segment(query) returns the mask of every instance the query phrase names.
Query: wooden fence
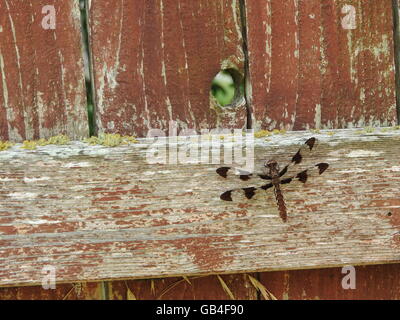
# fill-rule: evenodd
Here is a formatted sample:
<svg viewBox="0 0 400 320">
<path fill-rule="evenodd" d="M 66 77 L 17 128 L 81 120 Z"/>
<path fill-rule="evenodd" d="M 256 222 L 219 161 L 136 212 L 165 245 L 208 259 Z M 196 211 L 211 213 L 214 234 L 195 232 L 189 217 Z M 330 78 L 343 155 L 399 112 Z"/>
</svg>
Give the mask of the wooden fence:
<svg viewBox="0 0 400 320">
<path fill-rule="evenodd" d="M 400 33 L 398 0 L 294 0 L 146 1 L 86 1 L 89 41 L 91 87 L 86 89 L 79 1 L 31 0 L 0 0 L 0 139 L 17 143 L 65 134 L 75 141 L 65 145 L 47 145 L 43 142 L 18 144 L 0 153 L 0 299 L 132 299 L 178 299 L 266 298 L 256 287 L 261 283 L 278 299 L 399 299 L 400 195 L 399 131 L 388 127 L 398 124 L 399 77 L 396 52 Z M 145 155 L 153 141 L 143 138 L 154 128 L 167 132 L 174 120 L 178 131 L 190 128 L 197 130 L 215 128 L 299 131 L 270 136 L 258 134 L 253 159 L 261 162 L 267 151 L 281 161 L 297 150 L 298 144 L 313 133 L 321 142 L 314 160 L 325 158 L 332 168 L 300 190 L 290 186 L 286 191 L 290 212 L 288 224 L 281 223 L 272 197 L 238 205 L 222 203 L 218 195 L 223 189 L 232 187 L 215 174 L 216 165 L 186 164 L 149 164 Z M 88 137 L 87 90 L 92 91 L 96 134 L 114 133 L 139 137 L 138 143 L 112 148 L 77 141 Z M 211 81 L 220 70 L 227 70 L 233 77 L 237 93 L 231 105 L 222 108 L 210 94 Z M 356 289 L 343 289 L 342 266 L 356 265 Z M 56 267 L 57 289 L 45 290 L 41 286 L 46 266 Z M 232 293 L 225 292 L 223 282 Z M 243 94 L 238 90 L 244 82 Z"/>
</svg>

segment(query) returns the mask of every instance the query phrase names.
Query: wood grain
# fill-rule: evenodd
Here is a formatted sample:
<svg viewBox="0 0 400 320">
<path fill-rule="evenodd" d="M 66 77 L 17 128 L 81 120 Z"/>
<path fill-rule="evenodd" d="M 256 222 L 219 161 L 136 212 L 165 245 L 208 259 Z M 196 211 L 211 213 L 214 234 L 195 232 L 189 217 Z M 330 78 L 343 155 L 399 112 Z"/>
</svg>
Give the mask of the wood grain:
<svg viewBox="0 0 400 320">
<path fill-rule="evenodd" d="M 215 173 L 216 164 L 150 164 L 147 157 L 155 146 L 153 140 L 143 139 L 139 144 L 113 148 L 90 146 L 78 141 L 66 146 L 44 146 L 35 151 L 22 150 L 19 145 L 0 153 L 0 285 L 41 284 L 41 267 L 51 265 L 57 268 L 58 282 L 143 278 L 214 273 L 230 273 L 337 266 L 345 264 L 375 264 L 399 261 L 400 192 L 398 186 L 400 178 L 399 147 L 400 131 L 377 132 L 363 135 L 353 130 L 342 130 L 332 136 L 325 133 L 316 134 L 320 141 L 312 162 L 330 162 L 330 168 L 324 175 L 299 188 L 291 184 L 284 189 L 289 213 L 288 223 L 281 223 L 272 192 L 263 197 L 244 203 L 226 203 L 219 199 L 220 192 L 241 184 L 236 182 L 229 183 Z M 269 140 L 257 139 L 255 145 L 255 163 L 259 163 L 269 156 L 283 162 L 310 136 L 310 132 L 293 132 L 286 135 L 271 136 Z M 183 137 L 179 149 L 193 145 Z"/>
<path fill-rule="evenodd" d="M 88 283 L 79 283 L 61 284 L 57 284 L 55 289 L 43 289 L 42 286 L 10 287 L 0 288 L 0 300 L 102 300 L 105 298 L 103 286 L 102 282 L 92 282 Z"/>
<path fill-rule="evenodd" d="M 395 71 L 395 78 L 396 92 L 397 114 L 398 123 L 400 124 L 400 5 L 399 0 L 392 0 L 393 12 L 394 34 L 394 49 Z"/>
<path fill-rule="evenodd" d="M 392 0 L 377 1 L 371 0 L 344 0 L 326 1 L 314 0 L 268 1 L 246 0 L 249 73 L 251 87 L 249 98 L 253 112 L 254 128 L 298 130 L 313 128 L 349 128 L 369 125 L 380 126 L 396 124 L 396 109 L 394 68 Z M 345 7 L 352 6 L 355 11 L 355 29 L 347 29 L 342 26 L 348 14 Z"/>
<path fill-rule="evenodd" d="M 400 264 L 392 264 L 390 265 L 384 265 L 362 266 L 355 267 L 355 289 L 343 289 L 342 284 L 342 279 L 346 275 L 342 273 L 342 268 L 331 268 L 315 270 L 297 270 L 260 273 L 260 281 L 275 295 L 277 299 L 300 300 L 350 300 L 354 299 L 363 300 L 396 300 L 400 299 L 400 277 L 399 272 Z"/>
<path fill-rule="evenodd" d="M 269 272 L 259 273 L 260 281 L 277 299 L 292 300 L 361 299 L 390 299 L 394 300 L 399 299 L 400 277 L 398 272 L 400 264 L 361 266 L 355 267 L 355 289 L 343 289 L 341 284 L 344 275 L 341 268 L 334 268 Z M 0 288 L 0 300 L 23 300 L 99 299 L 122 300 L 129 299 L 128 290 L 134 295 L 137 300 L 151 300 L 158 299 L 169 300 L 184 299 L 209 300 L 230 299 L 222 287 L 216 275 L 208 276 L 188 277 L 189 284 L 183 277 L 171 278 L 121 281 L 113 281 L 102 283 L 88 283 L 58 284 L 56 290 L 46 290 L 39 286 L 27 287 L 18 287 Z M 264 298 L 257 294 L 254 287 L 249 282 L 247 275 L 242 274 L 222 275 L 221 277 L 227 285 L 236 299 L 252 300 Z M 257 277 L 256 273 L 251 276 Z"/>
<path fill-rule="evenodd" d="M 213 128 L 217 126 L 241 128 L 246 126 L 246 105 L 236 107 L 220 108 L 210 96 L 211 82 L 221 69 L 233 69 L 243 77 L 243 55 L 239 0 L 209 1 L 178 1 L 174 0 L 142 1 L 91 1 L 89 9 L 90 36 L 94 77 L 96 113 L 98 131 L 142 136 L 147 136 L 148 129 L 166 129 L 172 120 L 177 122 L 180 128 Z"/>
<path fill-rule="evenodd" d="M 81 47 L 80 20 L 79 2 L 72 0 L 65 1 L 45 0 L 5 0 L 0 2 L 0 140 L 21 141 L 27 139 L 45 138 L 63 133 L 77 139 L 88 136 L 88 129 L 86 103 L 86 94 Z M 42 20 L 48 13 L 43 14 L 42 10 L 47 4 L 55 7 L 55 29 L 43 29 Z"/>
<path fill-rule="evenodd" d="M 185 279 L 181 277 L 177 277 L 160 279 L 133 280 L 127 281 L 115 281 L 109 282 L 110 299 L 118 300 L 127 299 L 127 287 L 133 293 L 138 300 L 153 300 L 157 299 L 168 300 L 229 300 L 231 298 L 224 290 L 217 276 L 213 275 L 205 276 L 192 277 Z M 221 277 L 231 292 L 234 298 L 240 300 L 253 300 L 257 299 L 257 293 L 255 288 L 251 284 L 246 274 L 237 274 L 233 275 L 221 275 Z"/>
</svg>

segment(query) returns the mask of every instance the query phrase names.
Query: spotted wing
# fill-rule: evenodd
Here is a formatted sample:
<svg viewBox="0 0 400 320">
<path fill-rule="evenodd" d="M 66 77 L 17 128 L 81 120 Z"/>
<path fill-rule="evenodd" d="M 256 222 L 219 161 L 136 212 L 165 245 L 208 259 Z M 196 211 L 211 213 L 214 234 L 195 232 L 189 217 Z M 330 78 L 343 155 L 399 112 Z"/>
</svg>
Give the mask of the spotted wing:
<svg viewBox="0 0 400 320">
<path fill-rule="evenodd" d="M 220 198 L 225 201 L 238 201 L 247 199 L 251 199 L 256 195 L 274 186 L 271 182 L 267 184 L 260 187 L 252 187 L 240 188 L 226 191 L 220 195 Z"/>
<path fill-rule="evenodd" d="M 254 174 L 244 170 L 232 167 L 221 167 L 216 170 L 217 174 L 222 177 L 227 179 L 228 178 L 238 178 L 243 181 L 247 181 L 251 179 L 259 178 L 265 180 L 271 180 L 271 178 L 269 175 L 263 174 L 254 173 Z"/>
<path fill-rule="evenodd" d="M 290 181 L 288 183 L 294 179 L 297 179 L 302 182 L 305 183 L 309 176 L 309 175 L 314 173 L 312 169 L 317 169 L 318 175 L 322 174 L 329 166 L 327 163 L 319 163 L 314 166 L 307 166 L 310 168 L 300 171 L 296 175 L 294 171 L 297 166 L 303 166 L 310 160 L 307 160 L 311 158 L 310 153 L 314 150 L 317 145 L 318 141 L 315 137 L 308 138 L 306 141 L 292 157 L 290 163 L 285 166 L 279 173 L 279 175 L 281 178 L 286 174 L 289 178 L 280 180 L 284 183 L 283 181 Z"/>
<path fill-rule="evenodd" d="M 310 177 L 317 176 L 322 174 L 328 169 L 329 165 L 328 163 L 318 163 L 313 167 L 303 170 L 292 176 L 286 177 L 288 178 L 281 179 L 280 183 L 283 184 L 287 184 L 292 182 L 293 181 L 298 181 L 304 184 L 308 181 Z"/>
</svg>

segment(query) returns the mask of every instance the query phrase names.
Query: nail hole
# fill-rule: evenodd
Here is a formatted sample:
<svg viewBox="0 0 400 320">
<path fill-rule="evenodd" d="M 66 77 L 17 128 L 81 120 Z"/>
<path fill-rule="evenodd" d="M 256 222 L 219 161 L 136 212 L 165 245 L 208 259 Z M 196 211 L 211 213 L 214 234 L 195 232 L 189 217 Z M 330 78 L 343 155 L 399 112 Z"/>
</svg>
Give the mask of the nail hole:
<svg viewBox="0 0 400 320">
<path fill-rule="evenodd" d="M 224 107 L 227 106 L 233 106 L 240 101 L 243 97 L 244 88 L 243 81 L 243 77 L 240 72 L 234 69 L 227 69 L 221 71 L 216 75 L 212 81 L 211 88 L 211 92 L 214 97 L 220 106 Z"/>
<path fill-rule="evenodd" d="M 388 211 L 387 216 L 391 217 L 389 216 L 392 216 L 392 214 L 393 213 L 389 212 Z"/>
</svg>

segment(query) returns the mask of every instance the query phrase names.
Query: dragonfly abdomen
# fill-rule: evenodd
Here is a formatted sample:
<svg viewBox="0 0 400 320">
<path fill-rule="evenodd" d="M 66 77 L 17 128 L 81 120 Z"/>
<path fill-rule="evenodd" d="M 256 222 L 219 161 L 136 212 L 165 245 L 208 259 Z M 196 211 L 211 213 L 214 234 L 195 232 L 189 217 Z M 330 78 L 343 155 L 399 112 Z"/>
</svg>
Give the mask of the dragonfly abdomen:
<svg viewBox="0 0 400 320">
<path fill-rule="evenodd" d="M 278 207 L 280 217 L 285 223 L 287 219 L 287 211 L 286 206 L 283 195 L 281 191 L 280 186 L 279 184 L 278 184 L 274 186 L 275 195 Z"/>
</svg>

